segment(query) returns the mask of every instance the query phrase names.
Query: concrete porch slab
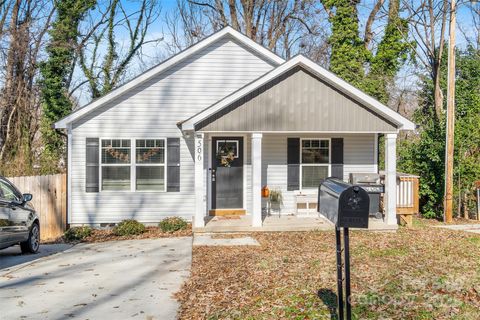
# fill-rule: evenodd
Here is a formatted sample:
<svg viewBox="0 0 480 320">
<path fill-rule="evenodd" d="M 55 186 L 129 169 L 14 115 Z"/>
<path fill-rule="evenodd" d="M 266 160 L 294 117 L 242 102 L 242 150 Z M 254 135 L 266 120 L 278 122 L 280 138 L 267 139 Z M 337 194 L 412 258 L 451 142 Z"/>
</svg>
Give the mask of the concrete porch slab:
<svg viewBox="0 0 480 320">
<path fill-rule="evenodd" d="M 193 228 L 194 233 L 218 233 L 241 232 L 290 232 L 326 230 L 334 230 L 334 225 L 324 218 L 319 216 L 305 217 L 300 217 L 292 215 L 272 216 L 264 217 L 263 223 L 262 227 L 252 227 L 252 222 L 250 214 L 245 216 L 225 217 L 206 217 L 206 225 L 202 228 Z M 398 225 L 387 225 L 383 220 L 375 219 L 370 219 L 369 224 L 369 231 L 397 231 Z"/>
</svg>

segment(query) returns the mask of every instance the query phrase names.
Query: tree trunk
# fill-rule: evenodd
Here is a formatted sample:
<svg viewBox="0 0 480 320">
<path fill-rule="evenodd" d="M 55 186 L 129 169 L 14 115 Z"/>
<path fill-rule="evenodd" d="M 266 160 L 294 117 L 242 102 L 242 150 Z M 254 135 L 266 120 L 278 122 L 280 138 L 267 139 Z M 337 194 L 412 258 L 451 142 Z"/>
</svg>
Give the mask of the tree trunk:
<svg viewBox="0 0 480 320">
<path fill-rule="evenodd" d="M 440 66 L 436 67 L 436 69 L 434 77 L 434 102 L 435 112 L 437 119 L 441 119 L 441 117 L 443 113 L 443 98 L 444 98 L 442 90 L 440 84 Z"/>
</svg>

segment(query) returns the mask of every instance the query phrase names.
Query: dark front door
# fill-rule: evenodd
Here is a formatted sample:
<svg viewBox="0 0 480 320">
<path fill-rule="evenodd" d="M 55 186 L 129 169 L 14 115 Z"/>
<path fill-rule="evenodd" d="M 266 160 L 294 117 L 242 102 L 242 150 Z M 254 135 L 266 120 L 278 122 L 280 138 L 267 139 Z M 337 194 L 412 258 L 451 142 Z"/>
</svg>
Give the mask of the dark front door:
<svg viewBox="0 0 480 320">
<path fill-rule="evenodd" d="M 243 166 L 244 162 L 243 145 L 243 137 L 214 137 L 212 140 L 212 170 L 211 174 L 212 186 L 212 209 L 238 209 L 243 208 Z"/>
</svg>

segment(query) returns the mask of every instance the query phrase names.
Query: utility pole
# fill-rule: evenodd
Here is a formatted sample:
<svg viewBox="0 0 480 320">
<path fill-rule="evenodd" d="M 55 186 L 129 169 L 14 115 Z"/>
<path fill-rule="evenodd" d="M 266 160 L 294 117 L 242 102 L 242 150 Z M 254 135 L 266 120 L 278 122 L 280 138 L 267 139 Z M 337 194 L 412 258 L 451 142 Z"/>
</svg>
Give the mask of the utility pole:
<svg viewBox="0 0 480 320">
<path fill-rule="evenodd" d="M 453 172 L 454 150 L 454 133 L 455 111 L 455 40 L 456 18 L 456 0 L 451 0 L 450 7 L 449 41 L 448 60 L 448 76 L 447 99 L 447 113 L 446 136 L 445 165 L 445 184 L 444 207 L 444 222 L 448 223 L 452 222 L 453 210 Z"/>
</svg>

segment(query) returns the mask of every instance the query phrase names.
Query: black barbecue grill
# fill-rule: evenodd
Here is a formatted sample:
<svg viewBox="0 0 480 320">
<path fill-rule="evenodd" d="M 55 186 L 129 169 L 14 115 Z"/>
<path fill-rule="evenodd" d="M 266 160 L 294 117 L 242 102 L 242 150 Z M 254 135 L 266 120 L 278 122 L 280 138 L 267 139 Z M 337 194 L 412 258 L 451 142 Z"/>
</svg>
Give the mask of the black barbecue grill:
<svg viewBox="0 0 480 320">
<path fill-rule="evenodd" d="M 380 204 L 380 197 L 383 192 L 384 194 L 384 186 L 380 180 L 380 175 L 376 173 L 350 173 L 349 180 L 350 184 L 362 187 L 368 194 L 370 199 L 369 215 L 376 218 L 382 218 L 382 212 Z"/>
</svg>

